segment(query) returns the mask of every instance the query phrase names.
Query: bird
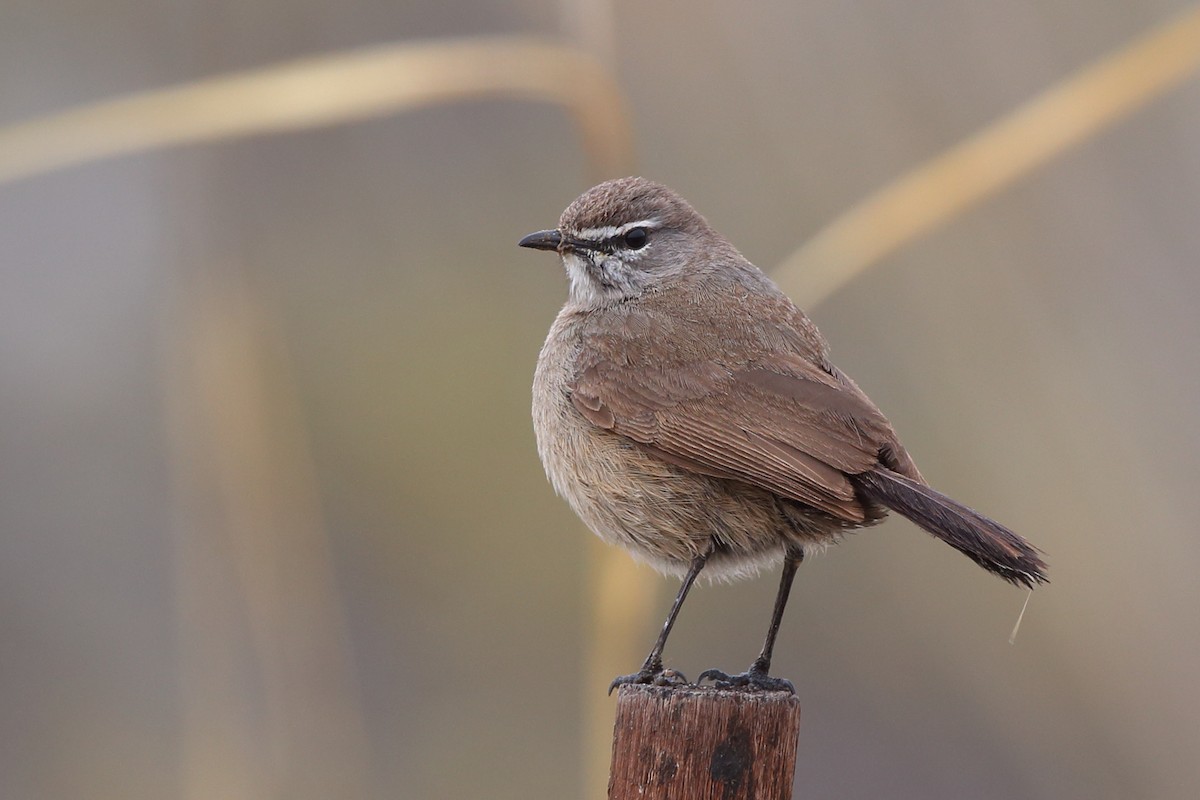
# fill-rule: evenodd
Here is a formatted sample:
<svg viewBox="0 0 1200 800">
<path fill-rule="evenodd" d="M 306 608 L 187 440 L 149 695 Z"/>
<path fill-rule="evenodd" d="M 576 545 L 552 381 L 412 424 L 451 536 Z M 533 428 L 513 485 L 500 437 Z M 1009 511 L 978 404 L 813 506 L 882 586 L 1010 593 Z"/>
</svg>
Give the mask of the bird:
<svg viewBox="0 0 1200 800">
<path fill-rule="evenodd" d="M 616 677 L 608 690 L 627 684 L 676 685 L 687 680 L 662 662 L 665 644 L 686 597 L 701 572 L 711 580 L 738 580 L 782 564 L 781 577 L 762 650 L 743 674 L 706 669 L 699 678 L 721 688 L 794 692 L 792 682 L 769 674 L 775 643 L 794 577 L 806 554 L 836 542 L 847 532 L 877 524 L 893 510 L 1009 583 L 1030 588 L 1048 581 L 1041 552 L 1016 533 L 930 487 L 883 413 L 830 359 L 829 346 L 811 319 L 683 198 L 668 187 L 641 177 L 626 177 L 594 185 L 566 207 L 555 228 L 528 234 L 519 246 L 557 253 L 568 277 L 568 295 L 541 348 L 534 375 L 532 413 L 538 452 L 552 487 L 595 534 L 682 583 L 659 635 L 638 672 Z"/>
</svg>

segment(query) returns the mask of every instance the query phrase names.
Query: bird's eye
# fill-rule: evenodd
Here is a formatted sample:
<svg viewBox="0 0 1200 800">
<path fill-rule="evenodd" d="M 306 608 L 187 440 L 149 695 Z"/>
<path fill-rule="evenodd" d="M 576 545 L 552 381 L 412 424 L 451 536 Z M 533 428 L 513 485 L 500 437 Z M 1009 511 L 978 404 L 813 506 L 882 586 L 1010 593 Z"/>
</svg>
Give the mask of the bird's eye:
<svg viewBox="0 0 1200 800">
<path fill-rule="evenodd" d="M 635 227 L 624 233 L 623 240 L 628 249 L 637 250 L 642 248 L 648 243 L 648 233 L 645 228 L 639 227 Z"/>
</svg>

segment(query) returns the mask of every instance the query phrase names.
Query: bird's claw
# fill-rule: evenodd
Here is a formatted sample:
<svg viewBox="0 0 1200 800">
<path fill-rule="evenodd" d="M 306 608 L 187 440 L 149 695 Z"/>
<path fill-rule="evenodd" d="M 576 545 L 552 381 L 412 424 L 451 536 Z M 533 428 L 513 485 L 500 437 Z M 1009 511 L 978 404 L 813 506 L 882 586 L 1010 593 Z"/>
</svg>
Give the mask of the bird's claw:
<svg viewBox="0 0 1200 800">
<path fill-rule="evenodd" d="M 788 680 L 769 676 L 765 671 L 752 668 L 744 673 L 732 675 L 716 669 L 705 670 L 698 678 L 698 684 L 708 680 L 712 681 L 715 687 L 721 689 L 744 689 L 752 691 L 779 691 L 795 694 L 794 684 Z"/>
<path fill-rule="evenodd" d="M 609 687 L 608 691 L 610 695 L 617 687 L 629 684 L 636 684 L 669 687 L 675 687 L 687 685 L 688 681 L 683 674 L 673 669 L 665 668 L 660 664 L 655 666 L 644 666 L 639 672 L 614 678 Z"/>
</svg>

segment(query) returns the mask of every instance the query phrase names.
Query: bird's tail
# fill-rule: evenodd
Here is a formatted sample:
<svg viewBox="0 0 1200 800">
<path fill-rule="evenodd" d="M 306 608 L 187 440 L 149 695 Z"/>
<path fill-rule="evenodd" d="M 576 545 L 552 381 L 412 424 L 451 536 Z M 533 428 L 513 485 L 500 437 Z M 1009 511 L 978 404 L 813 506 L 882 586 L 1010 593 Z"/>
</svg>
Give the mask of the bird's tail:
<svg viewBox="0 0 1200 800">
<path fill-rule="evenodd" d="M 850 477 L 854 484 L 867 499 L 893 510 L 961 552 L 985 569 L 1012 583 L 1030 588 L 1048 581 L 1045 574 L 1046 566 L 1037 549 L 1016 533 L 925 485 L 879 465 L 871 471 Z"/>
</svg>

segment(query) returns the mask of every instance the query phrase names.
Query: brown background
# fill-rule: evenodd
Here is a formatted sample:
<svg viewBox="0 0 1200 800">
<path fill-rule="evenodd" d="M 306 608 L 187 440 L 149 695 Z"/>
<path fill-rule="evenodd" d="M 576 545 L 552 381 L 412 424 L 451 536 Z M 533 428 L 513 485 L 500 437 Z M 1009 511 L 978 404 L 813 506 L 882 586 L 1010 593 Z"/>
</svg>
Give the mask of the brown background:
<svg viewBox="0 0 1200 800">
<path fill-rule="evenodd" d="M 536 350 L 566 291 L 553 261 L 515 248 L 519 236 L 550 224 L 586 183 L 585 164 L 568 121 L 551 106 L 496 100 L 426 110 L 357 124 L 123 157 L 0 186 L 0 789 L 7 798 L 305 797 L 556 798 L 579 794 L 583 697 L 604 687 L 581 687 L 590 549 L 586 532 L 546 485 L 533 445 L 527 399 Z M 891 522 L 803 565 L 777 654 L 777 670 L 794 679 L 804 706 L 798 777 L 802 797 L 1189 798 L 1200 788 L 1199 498 L 1200 81 L 1194 80 L 930 236 L 895 254 L 813 311 L 840 364 L 888 413 L 933 484 L 1020 530 L 1047 551 L 1054 583 L 1034 597 L 1015 648 L 1006 638 L 1024 597 L 904 522 Z M 616 4 L 615 67 L 632 107 L 641 172 L 678 188 L 756 263 L 768 269 L 856 200 L 1186 6 L 1178 2 L 824 2 Z M 560 10 L 551 2 L 465 3 L 6 0 L 0 10 L 0 126 L 116 95 L 363 45 L 478 33 L 561 33 Z M 318 488 L 311 541 L 327 541 L 333 584 L 237 571 L 246 537 L 206 537 L 209 501 L 178 465 L 192 438 L 172 376 L 187 371 L 187 319 L 213 290 L 218 319 L 244 279 L 287 358 L 285 384 L 302 444 L 284 454 Z M 692 676 L 705 667 L 743 668 L 757 648 L 775 579 L 698 590 L 682 614 L 667 660 Z M 273 652 L 271 625 L 296 608 L 336 640 L 330 675 L 302 651 Z M 665 611 L 664 599 L 644 611 L 651 626 Z M 304 643 L 304 623 L 281 640 Z"/>
</svg>

